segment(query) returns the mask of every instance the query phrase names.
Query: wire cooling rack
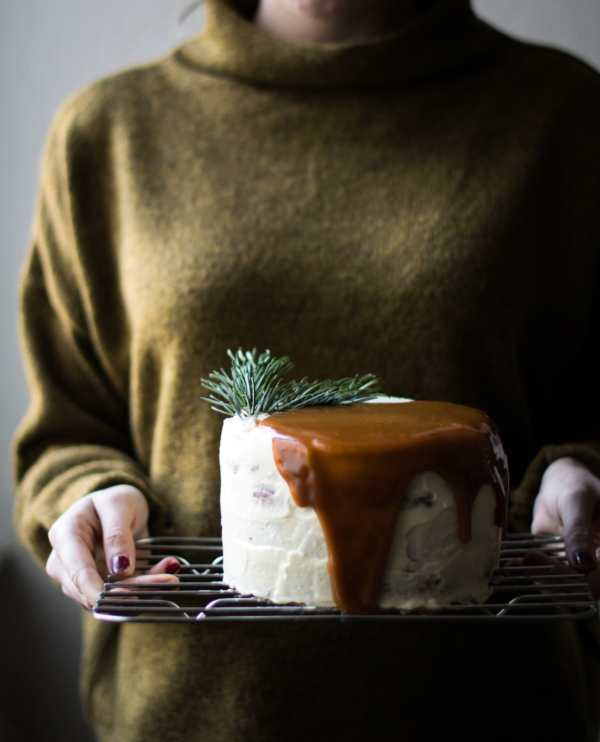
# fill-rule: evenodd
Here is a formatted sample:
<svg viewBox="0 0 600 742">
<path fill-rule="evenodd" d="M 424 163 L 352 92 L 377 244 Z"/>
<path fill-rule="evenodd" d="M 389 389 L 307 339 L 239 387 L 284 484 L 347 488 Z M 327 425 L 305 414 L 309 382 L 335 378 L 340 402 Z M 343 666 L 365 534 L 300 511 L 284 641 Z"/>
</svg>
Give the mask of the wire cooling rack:
<svg viewBox="0 0 600 742">
<path fill-rule="evenodd" d="M 564 542 L 560 537 L 528 534 L 510 534 L 502 544 L 500 563 L 492 577 L 493 593 L 485 603 L 452 604 L 424 612 L 406 612 L 390 610 L 367 616 L 349 616 L 336 609 L 301 605 L 279 605 L 264 599 L 241 595 L 223 582 L 221 538 L 148 538 L 136 542 L 138 570 L 135 575 L 141 575 L 166 556 L 174 556 L 180 563 L 179 584 L 162 587 L 152 583 L 138 583 L 125 594 L 118 580 L 112 579 L 106 583 L 92 614 L 98 619 L 109 622 L 210 622 L 335 620 L 339 621 L 474 620 L 536 620 L 581 619 L 595 614 L 596 604 L 583 574 L 555 574 L 553 566 L 527 567 L 517 563 L 529 550 L 542 551 L 566 565 Z"/>
</svg>

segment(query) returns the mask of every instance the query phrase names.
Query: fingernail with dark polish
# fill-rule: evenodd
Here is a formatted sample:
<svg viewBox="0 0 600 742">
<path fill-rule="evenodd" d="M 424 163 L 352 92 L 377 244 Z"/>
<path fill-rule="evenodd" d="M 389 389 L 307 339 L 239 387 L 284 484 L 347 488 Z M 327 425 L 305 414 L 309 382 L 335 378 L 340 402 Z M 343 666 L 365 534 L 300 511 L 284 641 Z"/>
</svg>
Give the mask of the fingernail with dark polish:
<svg viewBox="0 0 600 742">
<path fill-rule="evenodd" d="M 130 565 L 130 561 L 125 555 L 121 555 L 113 558 L 111 562 L 111 570 L 113 574 L 121 574 L 127 570 Z"/>
<path fill-rule="evenodd" d="M 165 568 L 165 572 L 169 574 L 175 574 L 179 572 L 180 570 L 180 566 L 179 562 L 170 562 Z"/>
<path fill-rule="evenodd" d="M 590 569 L 595 566 L 595 562 L 590 552 L 586 551 L 579 551 L 575 553 L 575 561 L 577 566 L 581 567 L 585 569 Z"/>
</svg>

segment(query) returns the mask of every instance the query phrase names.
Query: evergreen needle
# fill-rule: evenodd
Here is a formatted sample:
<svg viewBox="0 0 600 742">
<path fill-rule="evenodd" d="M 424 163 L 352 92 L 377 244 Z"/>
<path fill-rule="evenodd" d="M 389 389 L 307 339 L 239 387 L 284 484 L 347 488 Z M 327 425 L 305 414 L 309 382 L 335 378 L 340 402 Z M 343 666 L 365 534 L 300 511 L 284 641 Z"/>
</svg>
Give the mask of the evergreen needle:
<svg viewBox="0 0 600 742">
<path fill-rule="evenodd" d="M 256 349 L 244 352 L 240 348 L 235 354 L 230 350 L 226 351 L 232 362 L 230 375 L 223 369 L 209 374 L 209 379 L 202 379 L 202 384 L 212 394 L 203 399 L 211 404 L 213 410 L 229 416 L 253 417 L 309 406 L 342 405 L 367 401 L 377 396 L 380 379 L 371 374 L 359 377 L 309 382 L 306 377 L 299 381 L 283 382 L 283 376 L 294 367 L 288 357 L 274 358 L 268 350 L 257 356 Z"/>
</svg>

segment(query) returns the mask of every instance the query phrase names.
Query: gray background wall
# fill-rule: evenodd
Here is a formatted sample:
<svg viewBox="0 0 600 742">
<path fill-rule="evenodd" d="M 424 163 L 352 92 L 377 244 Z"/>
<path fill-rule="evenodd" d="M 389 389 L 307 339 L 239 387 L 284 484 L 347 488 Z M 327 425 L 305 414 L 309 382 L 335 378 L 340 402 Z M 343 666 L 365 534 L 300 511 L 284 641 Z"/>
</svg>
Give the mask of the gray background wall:
<svg viewBox="0 0 600 742">
<path fill-rule="evenodd" d="M 26 407 L 27 395 L 20 364 L 16 330 L 17 280 L 28 238 L 37 185 L 39 156 L 53 113 L 67 96 L 92 80 L 141 61 L 159 56 L 201 27 L 202 11 L 197 11 L 182 24 L 177 21 L 192 0 L 0 0 L 0 308 L 0 706 L 0 742 L 86 742 L 92 739 L 80 712 L 77 691 L 77 669 L 79 658 L 79 612 L 49 581 L 18 544 L 12 530 L 12 487 L 10 473 L 10 442 L 15 428 Z M 479 15 L 514 35 L 568 50 L 600 69 L 600 0 L 473 0 Z"/>
</svg>

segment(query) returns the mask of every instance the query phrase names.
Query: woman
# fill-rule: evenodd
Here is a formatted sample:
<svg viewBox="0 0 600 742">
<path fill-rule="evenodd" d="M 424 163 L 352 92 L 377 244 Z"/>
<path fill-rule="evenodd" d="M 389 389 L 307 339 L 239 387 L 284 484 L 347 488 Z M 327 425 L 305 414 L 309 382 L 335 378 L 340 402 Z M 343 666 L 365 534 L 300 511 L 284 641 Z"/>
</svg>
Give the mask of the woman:
<svg viewBox="0 0 600 742">
<path fill-rule="evenodd" d="M 517 488 L 511 495 L 513 528 L 533 528 L 565 534 L 570 563 L 599 583 L 592 524 L 600 495 L 597 366 L 597 305 L 600 83 L 595 72 L 561 54 L 516 43 L 475 20 L 466 0 L 400 2 L 263 0 L 245 7 L 209 0 L 206 31 L 163 61 L 104 80 L 76 96 L 59 114 L 48 144 L 34 244 L 23 286 L 24 341 L 34 401 L 19 435 L 17 474 L 20 488 L 17 516 L 22 539 L 48 564 L 48 573 L 84 608 L 93 606 L 107 572 L 126 577 L 134 570 L 134 539 L 145 533 L 205 536 L 219 534 L 217 451 L 221 420 L 203 403 L 200 379 L 224 363 L 226 348 L 257 347 L 293 357 L 301 376 L 336 377 L 373 372 L 384 379 L 387 394 L 457 402 L 484 409 L 500 424 Z M 430 739 L 458 728 L 464 739 L 596 738 L 598 650 L 594 623 L 511 624 L 289 625 L 210 627 L 99 624 L 85 616 L 84 697 L 99 740 L 172 740 Z M 154 581 L 176 581 L 171 559 L 156 566 Z M 541 713 L 541 699 L 556 710 L 551 718 Z"/>
</svg>

